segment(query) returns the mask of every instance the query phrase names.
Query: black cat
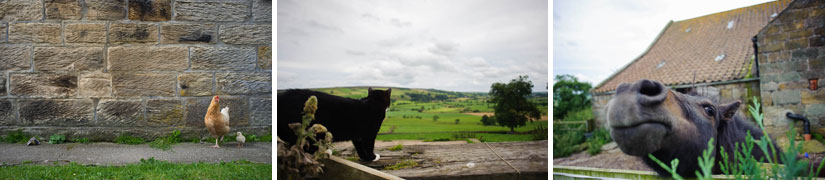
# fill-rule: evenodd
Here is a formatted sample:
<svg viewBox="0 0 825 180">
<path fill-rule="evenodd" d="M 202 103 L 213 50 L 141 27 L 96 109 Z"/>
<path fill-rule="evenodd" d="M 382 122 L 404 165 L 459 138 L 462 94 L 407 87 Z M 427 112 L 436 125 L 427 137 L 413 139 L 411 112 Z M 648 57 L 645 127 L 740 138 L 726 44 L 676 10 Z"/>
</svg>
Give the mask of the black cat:
<svg viewBox="0 0 825 180">
<path fill-rule="evenodd" d="M 315 119 L 311 124 L 323 124 L 333 136 L 333 141 L 343 141 L 352 140 L 354 146 L 359 156 L 362 161 L 376 161 L 381 157 L 373 152 L 375 139 L 382 123 L 385 118 L 385 114 L 390 104 L 390 100 L 391 88 L 385 91 L 369 88 L 367 97 L 360 99 L 354 99 L 336 96 L 320 92 L 300 89 L 291 89 L 277 95 L 277 109 L 278 137 L 289 143 L 294 144 L 297 138 L 294 133 L 288 126 L 289 123 L 294 123 L 299 122 L 302 118 L 302 113 L 304 104 L 310 96 L 315 96 L 318 100 L 318 108 L 315 115 Z M 313 151 L 318 148 L 311 148 Z"/>
</svg>

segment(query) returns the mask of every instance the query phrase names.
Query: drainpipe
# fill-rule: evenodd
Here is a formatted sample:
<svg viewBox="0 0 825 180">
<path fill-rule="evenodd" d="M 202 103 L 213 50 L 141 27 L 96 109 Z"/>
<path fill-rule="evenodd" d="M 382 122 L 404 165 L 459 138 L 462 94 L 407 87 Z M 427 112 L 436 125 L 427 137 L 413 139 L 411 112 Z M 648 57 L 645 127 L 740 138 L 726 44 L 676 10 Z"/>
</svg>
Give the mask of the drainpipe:
<svg viewBox="0 0 825 180">
<path fill-rule="evenodd" d="M 755 77 L 759 77 L 759 71 L 758 54 L 758 47 L 757 40 L 758 40 L 756 35 L 754 36 L 753 36 L 751 40 L 752 40 L 754 52 L 754 60 L 756 72 Z"/>
<path fill-rule="evenodd" d="M 802 120 L 803 122 L 803 127 L 804 131 L 803 135 L 805 139 L 805 141 L 809 141 L 811 139 L 810 124 L 809 120 L 802 115 L 798 114 L 794 114 L 790 112 L 789 112 L 785 115 L 789 118 L 796 120 Z"/>
</svg>

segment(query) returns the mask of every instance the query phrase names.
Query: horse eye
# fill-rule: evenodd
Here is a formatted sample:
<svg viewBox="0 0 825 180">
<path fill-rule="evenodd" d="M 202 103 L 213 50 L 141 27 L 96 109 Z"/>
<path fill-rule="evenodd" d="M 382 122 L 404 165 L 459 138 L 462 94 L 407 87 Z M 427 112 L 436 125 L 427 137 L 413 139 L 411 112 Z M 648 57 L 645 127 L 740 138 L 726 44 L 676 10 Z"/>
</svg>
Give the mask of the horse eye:
<svg viewBox="0 0 825 180">
<path fill-rule="evenodd" d="M 712 106 L 708 105 L 703 105 L 703 107 L 705 111 L 708 115 L 715 115 L 715 110 Z"/>
</svg>

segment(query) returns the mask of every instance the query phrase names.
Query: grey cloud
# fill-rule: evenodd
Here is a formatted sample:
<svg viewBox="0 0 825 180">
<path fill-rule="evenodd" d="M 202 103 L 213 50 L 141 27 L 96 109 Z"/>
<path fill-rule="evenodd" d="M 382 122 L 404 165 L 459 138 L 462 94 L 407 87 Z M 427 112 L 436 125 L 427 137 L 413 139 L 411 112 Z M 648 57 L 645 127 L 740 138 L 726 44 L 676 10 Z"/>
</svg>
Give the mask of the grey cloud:
<svg viewBox="0 0 825 180">
<path fill-rule="evenodd" d="M 338 32 L 342 32 L 344 31 L 340 28 L 332 25 L 323 24 L 317 21 L 313 20 L 310 20 L 305 23 L 309 26 L 309 27 L 319 29 L 333 31 Z"/>
<path fill-rule="evenodd" d="M 430 48 L 429 51 L 434 54 L 445 56 L 451 56 L 455 54 L 458 50 L 458 48 L 459 44 L 450 42 L 438 42 L 436 43 L 435 43 L 434 47 Z"/>
<path fill-rule="evenodd" d="M 366 53 L 362 51 L 348 50 L 344 51 L 346 52 L 346 54 L 354 56 L 362 56 L 366 55 Z"/>
</svg>

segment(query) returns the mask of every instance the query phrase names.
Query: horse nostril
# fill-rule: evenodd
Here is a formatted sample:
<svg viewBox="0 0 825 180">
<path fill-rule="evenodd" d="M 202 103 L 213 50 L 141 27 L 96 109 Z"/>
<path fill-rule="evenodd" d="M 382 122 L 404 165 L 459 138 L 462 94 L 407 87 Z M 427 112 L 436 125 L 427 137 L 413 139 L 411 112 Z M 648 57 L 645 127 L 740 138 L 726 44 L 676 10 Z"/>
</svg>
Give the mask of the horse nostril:
<svg viewBox="0 0 825 180">
<path fill-rule="evenodd" d="M 665 89 L 662 84 L 655 81 L 647 80 L 642 80 L 639 82 L 639 92 L 640 96 L 639 97 L 640 103 L 647 105 L 652 105 L 660 103 L 664 101 L 666 97 Z"/>
<path fill-rule="evenodd" d="M 662 93 L 663 88 L 658 83 L 648 80 L 645 80 L 641 81 L 639 93 L 648 96 L 655 96 L 661 93 Z"/>
</svg>

